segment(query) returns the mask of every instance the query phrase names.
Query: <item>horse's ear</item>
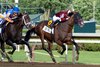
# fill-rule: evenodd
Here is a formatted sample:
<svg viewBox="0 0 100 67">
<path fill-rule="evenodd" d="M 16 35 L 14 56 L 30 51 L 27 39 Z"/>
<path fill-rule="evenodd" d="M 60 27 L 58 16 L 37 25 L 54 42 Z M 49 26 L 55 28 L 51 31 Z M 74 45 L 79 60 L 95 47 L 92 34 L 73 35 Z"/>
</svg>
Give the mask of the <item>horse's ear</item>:
<svg viewBox="0 0 100 67">
<path fill-rule="evenodd" d="M 24 14 L 28 14 L 27 11 L 24 11 L 23 15 Z"/>
<path fill-rule="evenodd" d="M 71 17 L 74 13 L 75 12 L 71 12 L 67 15 Z"/>
<path fill-rule="evenodd" d="M 20 18 L 23 14 L 22 13 L 18 13 L 18 15 Z"/>
<path fill-rule="evenodd" d="M 79 13 L 79 11 L 74 11 L 74 13 Z"/>
</svg>

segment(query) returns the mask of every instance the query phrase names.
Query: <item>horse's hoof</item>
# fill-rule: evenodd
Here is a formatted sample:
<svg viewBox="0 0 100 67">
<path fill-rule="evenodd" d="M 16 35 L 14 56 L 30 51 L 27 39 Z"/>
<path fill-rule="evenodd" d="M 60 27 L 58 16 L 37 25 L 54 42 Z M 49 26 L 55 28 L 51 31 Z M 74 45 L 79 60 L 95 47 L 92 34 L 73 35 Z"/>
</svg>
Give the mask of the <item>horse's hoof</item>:
<svg viewBox="0 0 100 67">
<path fill-rule="evenodd" d="M 61 54 L 61 51 L 60 50 L 56 51 L 60 54 Z"/>
<path fill-rule="evenodd" d="M 62 55 L 63 55 L 62 51 L 61 54 Z"/>
<path fill-rule="evenodd" d="M 57 63 L 55 60 L 52 62 Z"/>
<path fill-rule="evenodd" d="M 15 62 L 13 60 L 9 60 L 9 62 Z"/>
<path fill-rule="evenodd" d="M 76 61 L 80 60 L 79 59 L 79 56 L 76 56 Z"/>
<path fill-rule="evenodd" d="M 12 55 L 13 53 L 11 51 L 7 52 L 7 53 Z"/>
</svg>

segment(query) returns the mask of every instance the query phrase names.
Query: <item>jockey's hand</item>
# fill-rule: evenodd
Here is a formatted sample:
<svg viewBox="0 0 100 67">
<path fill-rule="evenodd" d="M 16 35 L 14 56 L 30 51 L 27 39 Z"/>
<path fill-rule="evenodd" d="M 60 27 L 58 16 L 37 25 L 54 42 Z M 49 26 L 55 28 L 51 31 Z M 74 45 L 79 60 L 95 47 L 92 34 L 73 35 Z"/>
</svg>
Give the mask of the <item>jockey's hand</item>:
<svg viewBox="0 0 100 67">
<path fill-rule="evenodd" d="M 13 23 L 14 21 L 8 18 L 5 18 L 5 20 L 7 20 L 9 22 Z"/>
<path fill-rule="evenodd" d="M 70 17 L 67 17 L 66 20 L 69 20 Z"/>
<path fill-rule="evenodd" d="M 0 13 L 0 18 L 4 18 L 5 17 L 1 14 Z"/>
</svg>

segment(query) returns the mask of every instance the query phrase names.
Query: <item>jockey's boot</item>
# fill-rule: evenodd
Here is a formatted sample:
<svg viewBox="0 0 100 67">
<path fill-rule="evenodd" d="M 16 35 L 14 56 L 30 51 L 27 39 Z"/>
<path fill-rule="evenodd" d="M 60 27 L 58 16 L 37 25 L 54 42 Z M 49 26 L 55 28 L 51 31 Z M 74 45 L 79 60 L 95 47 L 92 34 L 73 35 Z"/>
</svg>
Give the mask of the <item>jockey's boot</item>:
<svg viewBox="0 0 100 67">
<path fill-rule="evenodd" d="M 4 33 L 6 26 L 6 22 L 4 22 L 1 24 L 2 32 L 3 33 Z"/>
<path fill-rule="evenodd" d="M 51 24 L 51 27 L 53 27 L 60 23 L 60 22 L 61 21 L 57 20 Z"/>
<path fill-rule="evenodd" d="M 4 24 L 2 28 L 2 33 L 4 33 L 5 32 L 6 24 Z"/>
<path fill-rule="evenodd" d="M 0 24 L 0 28 L 2 28 L 2 24 Z"/>
<path fill-rule="evenodd" d="M 2 31 L 1 23 L 0 26 L 0 35 Z"/>
<path fill-rule="evenodd" d="M 54 27 L 54 23 L 56 22 L 53 22 L 50 26 L 51 28 Z"/>
</svg>

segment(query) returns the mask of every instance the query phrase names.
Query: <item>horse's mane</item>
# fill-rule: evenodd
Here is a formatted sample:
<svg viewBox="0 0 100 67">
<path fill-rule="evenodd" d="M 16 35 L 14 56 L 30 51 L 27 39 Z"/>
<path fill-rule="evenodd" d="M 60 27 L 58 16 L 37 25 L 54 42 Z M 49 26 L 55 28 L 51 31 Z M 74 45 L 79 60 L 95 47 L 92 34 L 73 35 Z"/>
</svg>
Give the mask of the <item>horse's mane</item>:
<svg viewBox="0 0 100 67">
<path fill-rule="evenodd" d="M 73 12 L 72 12 L 67 15 L 71 17 L 74 13 L 75 12 Z"/>
<path fill-rule="evenodd" d="M 18 17 L 22 17 L 22 15 L 24 14 L 20 13 L 19 12 Z"/>
</svg>

